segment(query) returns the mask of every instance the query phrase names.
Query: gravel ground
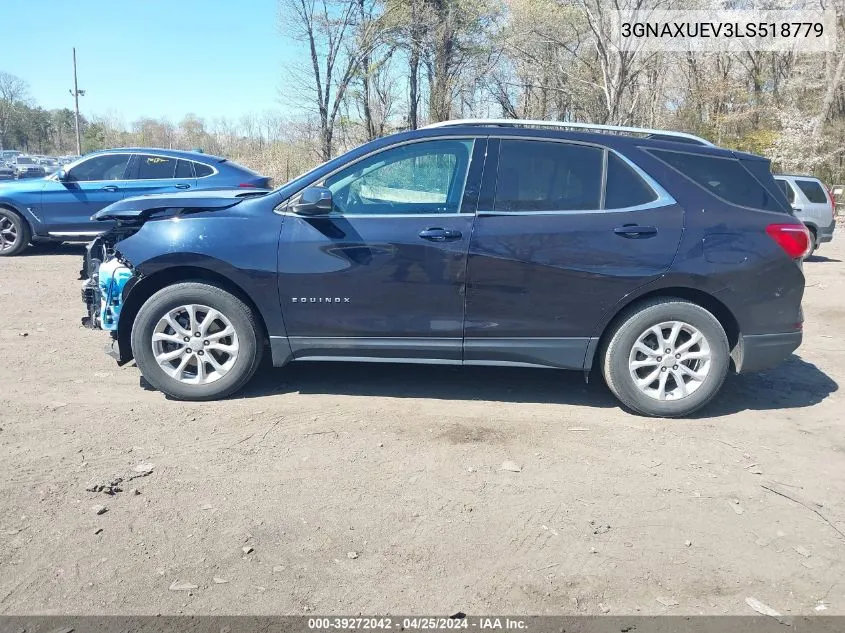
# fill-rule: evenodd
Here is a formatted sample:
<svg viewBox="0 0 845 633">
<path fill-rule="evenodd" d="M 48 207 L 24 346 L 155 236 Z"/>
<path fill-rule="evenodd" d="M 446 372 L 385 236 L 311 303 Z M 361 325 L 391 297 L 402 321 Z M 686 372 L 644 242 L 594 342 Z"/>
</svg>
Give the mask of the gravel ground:
<svg viewBox="0 0 845 633">
<path fill-rule="evenodd" d="M 0 261 L 0 614 L 102 614 L 502 613 L 523 614 L 753 614 L 745 600 L 750 596 L 786 614 L 845 614 L 845 439 L 839 383 L 844 379 L 845 241 L 841 237 L 806 263 L 805 343 L 789 361 L 768 373 L 730 377 L 719 399 L 694 419 L 667 421 L 637 417 L 619 409 L 603 384 L 585 385 L 580 374 L 540 370 L 314 363 L 264 370 L 239 397 L 215 403 L 179 403 L 140 386 L 136 367 L 119 368 L 102 351 L 107 335 L 80 327 L 79 270 L 81 249 L 73 246 Z M 520 472 L 501 469 L 507 460 Z"/>
</svg>

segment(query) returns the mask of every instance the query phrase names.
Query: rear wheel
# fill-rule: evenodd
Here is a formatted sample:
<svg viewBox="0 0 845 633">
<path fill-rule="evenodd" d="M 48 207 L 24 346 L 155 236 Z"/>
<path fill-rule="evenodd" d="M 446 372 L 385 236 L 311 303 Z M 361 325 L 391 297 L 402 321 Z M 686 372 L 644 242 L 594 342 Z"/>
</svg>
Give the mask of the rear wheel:
<svg viewBox="0 0 845 633">
<path fill-rule="evenodd" d="M 817 250 L 818 244 L 816 231 L 813 227 L 808 227 L 809 231 L 809 241 L 808 256 L 813 254 Z"/>
<path fill-rule="evenodd" d="M 31 238 L 31 232 L 28 223 L 19 215 L 15 212 L 5 208 L 0 207 L 0 256 L 13 256 L 18 254 L 26 248 Z"/>
<path fill-rule="evenodd" d="M 659 417 L 678 417 L 688 415 L 708 403 L 718 392 L 726 376 L 729 365 L 729 347 L 727 337 L 720 323 L 710 312 L 698 305 L 681 299 L 662 298 L 634 307 L 623 316 L 611 334 L 604 354 L 603 371 L 606 382 L 613 393 L 624 405 L 641 414 Z"/>
<path fill-rule="evenodd" d="M 216 286 L 198 282 L 185 282 L 166 287 L 155 294 L 141 307 L 133 325 L 131 340 L 133 354 L 144 378 L 154 387 L 175 398 L 185 400 L 208 400 L 226 397 L 243 387 L 256 371 L 263 352 L 261 329 L 251 309 L 237 297 Z"/>
</svg>

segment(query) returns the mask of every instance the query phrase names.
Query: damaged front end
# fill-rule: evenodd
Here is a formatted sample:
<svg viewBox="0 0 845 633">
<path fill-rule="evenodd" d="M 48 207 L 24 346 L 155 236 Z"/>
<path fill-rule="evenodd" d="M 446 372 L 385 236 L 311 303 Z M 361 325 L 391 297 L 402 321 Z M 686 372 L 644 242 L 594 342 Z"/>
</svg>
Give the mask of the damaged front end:
<svg viewBox="0 0 845 633">
<path fill-rule="evenodd" d="M 122 345 L 123 353 L 113 344 L 118 341 L 121 311 L 132 289 L 144 276 L 119 250 L 120 243 L 140 231 L 145 223 L 151 220 L 162 220 L 198 213 L 232 208 L 247 198 L 266 195 L 267 190 L 255 190 L 246 192 L 242 190 L 228 191 L 224 190 L 173 194 L 159 194 L 125 199 L 109 206 L 94 215 L 92 219 L 115 222 L 115 226 L 92 241 L 86 247 L 80 276 L 83 281 L 81 292 L 87 314 L 81 320 L 85 327 L 109 331 L 113 342 L 108 351 L 122 364 L 132 358 L 127 345 Z"/>
<path fill-rule="evenodd" d="M 135 283 L 139 276 L 128 261 L 114 248 L 115 244 L 138 230 L 138 226 L 131 230 L 126 227 L 118 227 L 98 237 L 86 246 L 81 273 L 83 279 L 82 298 L 87 308 L 87 316 L 82 318 L 82 323 L 85 327 L 116 332 L 123 299 L 131 284 Z"/>
</svg>

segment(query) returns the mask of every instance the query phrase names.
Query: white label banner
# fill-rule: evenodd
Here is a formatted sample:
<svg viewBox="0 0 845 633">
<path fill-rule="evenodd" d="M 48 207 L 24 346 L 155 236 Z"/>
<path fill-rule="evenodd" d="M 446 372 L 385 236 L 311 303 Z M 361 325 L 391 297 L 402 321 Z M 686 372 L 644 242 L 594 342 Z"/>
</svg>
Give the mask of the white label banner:
<svg viewBox="0 0 845 633">
<path fill-rule="evenodd" d="M 640 10 L 616 11 L 611 14 L 611 37 L 621 51 L 729 52 L 756 51 L 773 51 L 803 53 L 835 51 L 837 42 L 837 20 L 835 10 L 767 10 L 763 11 L 693 10 Z"/>
</svg>

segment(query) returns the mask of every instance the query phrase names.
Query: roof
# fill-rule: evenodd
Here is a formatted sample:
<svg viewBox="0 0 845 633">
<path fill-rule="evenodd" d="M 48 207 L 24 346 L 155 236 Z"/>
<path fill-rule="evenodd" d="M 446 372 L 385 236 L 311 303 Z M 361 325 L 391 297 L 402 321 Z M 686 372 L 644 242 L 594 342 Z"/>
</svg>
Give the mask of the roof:
<svg viewBox="0 0 845 633">
<path fill-rule="evenodd" d="M 463 126 L 525 127 L 607 132 L 620 134 L 639 135 L 658 140 L 680 141 L 705 146 L 714 146 L 710 142 L 700 137 L 688 133 L 669 130 L 613 125 L 563 121 L 523 119 L 455 119 L 430 124 L 420 129 L 426 129 Z"/>
<path fill-rule="evenodd" d="M 101 153 L 141 153 L 159 156 L 165 156 L 190 160 L 205 162 L 219 163 L 227 160 L 226 158 L 194 151 L 179 150 L 156 148 L 130 147 L 124 148 L 116 148 L 91 152 L 90 155 Z"/>
<path fill-rule="evenodd" d="M 777 178 L 780 177 L 798 178 L 807 179 L 817 180 L 820 182 L 822 181 L 819 178 L 811 175 L 801 174 L 773 173 L 773 177 Z"/>
</svg>

